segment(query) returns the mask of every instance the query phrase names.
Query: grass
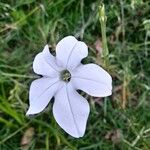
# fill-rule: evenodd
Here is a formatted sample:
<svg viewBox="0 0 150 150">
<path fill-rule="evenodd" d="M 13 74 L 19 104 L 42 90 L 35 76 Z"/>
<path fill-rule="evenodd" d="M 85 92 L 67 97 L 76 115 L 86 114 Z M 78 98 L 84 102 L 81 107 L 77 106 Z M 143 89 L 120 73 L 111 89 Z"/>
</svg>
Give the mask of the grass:
<svg viewBox="0 0 150 150">
<path fill-rule="evenodd" d="M 96 50 L 95 43 L 97 40 L 102 41 L 101 34 L 101 30 L 98 13 L 98 7 L 101 1 L 99 0 L 82 0 L 78 1 L 72 0 L 39 1 L 33 0 L 11 0 L 1 0 L 0 5 L 0 96 L 0 150 L 23 150 L 27 149 L 32 150 L 100 150 L 150 150 L 150 103 L 149 99 L 150 95 L 150 62 L 149 60 L 150 44 L 149 40 L 150 36 L 150 16 L 149 10 L 150 4 L 148 1 L 136 0 L 104 1 L 105 7 L 105 11 L 107 18 L 107 25 L 106 29 L 109 53 L 109 61 L 107 65 L 102 63 L 100 53 Z M 58 41 L 66 35 L 73 35 L 87 43 L 89 47 L 89 56 L 83 61 L 86 63 L 95 62 L 104 67 L 113 76 L 113 96 L 104 99 L 87 96 L 90 104 L 91 110 L 88 122 L 85 137 L 78 139 L 74 139 L 62 131 L 55 121 L 53 117 L 50 105 L 45 112 L 37 116 L 30 118 L 26 118 L 25 113 L 28 107 L 28 97 L 29 85 L 36 77 L 32 70 L 32 62 L 35 55 L 40 52 L 45 44 L 49 43 L 53 52 Z M 23 145 L 22 141 L 25 137 L 26 145 Z"/>
</svg>

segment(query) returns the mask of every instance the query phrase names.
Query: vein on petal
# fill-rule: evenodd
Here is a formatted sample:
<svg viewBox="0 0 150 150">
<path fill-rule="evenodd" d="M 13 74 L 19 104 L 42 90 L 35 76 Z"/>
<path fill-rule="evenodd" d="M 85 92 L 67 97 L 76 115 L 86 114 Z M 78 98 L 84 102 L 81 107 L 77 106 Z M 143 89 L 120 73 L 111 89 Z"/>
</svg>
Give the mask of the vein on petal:
<svg viewBox="0 0 150 150">
<path fill-rule="evenodd" d="M 33 100 L 34 103 L 37 99 L 38 98 L 39 98 L 50 88 L 54 85 L 60 81 L 58 80 L 52 84 L 45 89 L 38 97 Z"/>
<path fill-rule="evenodd" d="M 73 48 L 72 48 L 67 60 L 66 67 L 67 69 L 69 62 L 70 58 L 78 42 L 78 41 L 74 44 Z"/>
<path fill-rule="evenodd" d="M 51 63 L 47 62 L 47 60 L 44 56 L 42 52 L 41 51 L 42 55 L 42 56 L 46 63 L 57 72 L 58 72 L 60 71 L 56 69 Z M 54 59 L 55 59 L 55 58 L 54 57 Z M 55 65 L 56 65 L 56 64 L 55 63 Z"/>
<path fill-rule="evenodd" d="M 66 84 L 66 88 L 67 98 L 69 105 L 70 110 L 73 117 L 73 120 L 78 134 L 80 137 L 80 132 L 78 128 L 77 122 L 76 122 L 75 118 L 71 105 L 70 101 L 69 96 L 67 85 Z"/>
<path fill-rule="evenodd" d="M 46 61 L 46 63 L 52 67 L 56 72 L 61 72 L 55 68 L 49 63 Z"/>
<path fill-rule="evenodd" d="M 87 80 L 91 81 L 105 85 L 107 84 L 104 82 L 103 82 L 96 80 L 91 79 L 78 76 L 72 76 L 72 78 L 77 78 L 83 80 Z M 110 89 L 111 91 L 111 88 Z"/>
</svg>

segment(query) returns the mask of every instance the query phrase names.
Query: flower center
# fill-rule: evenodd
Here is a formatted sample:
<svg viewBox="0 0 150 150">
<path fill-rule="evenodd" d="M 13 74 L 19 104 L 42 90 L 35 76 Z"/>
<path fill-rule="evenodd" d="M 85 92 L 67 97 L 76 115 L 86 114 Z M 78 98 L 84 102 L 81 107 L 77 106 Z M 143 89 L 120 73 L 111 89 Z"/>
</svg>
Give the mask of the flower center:
<svg viewBox="0 0 150 150">
<path fill-rule="evenodd" d="M 71 78 L 71 73 L 67 70 L 63 70 L 61 73 L 60 77 L 62 78 L 60 79 L 66 82 L 69 82 Z"/>
</svg>

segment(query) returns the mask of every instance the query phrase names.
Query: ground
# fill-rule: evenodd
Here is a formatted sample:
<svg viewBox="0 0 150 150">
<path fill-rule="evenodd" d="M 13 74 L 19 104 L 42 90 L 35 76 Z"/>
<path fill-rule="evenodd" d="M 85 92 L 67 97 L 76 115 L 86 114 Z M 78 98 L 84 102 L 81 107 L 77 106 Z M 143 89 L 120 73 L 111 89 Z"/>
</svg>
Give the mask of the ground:
<svg viewBox="0 0 150 150">
<path fill-rule="evenodd" d="M 106 31 L 109 53 L 107 60 L 107 64 L 105 64 L 101 56 L 102 50 L 102 34 L 99 19 L 98 6 L 103 2 L 98 0 L 54 0 L 56 1 L 48 0 L 43 1 L 39 0 L 11 0 L 1 0 L 0 5 L 0 97 L 0 150 L 78 150 L 149 150 L 150 148 L 150 69 L 150 63 L 149 58 L 150 46 L 150 3 L 145 0 L 117 0 L 103 1 L 107 18 Z M 67 35 L 73 35 L 87 44 L 89 48 L 89 55 L 82 63 L 94 62 L 104 67 L 111 75 L 113 79 L 113 92 L 112 96 L 105 98 L 95 98 L 84 94 L 87 98 L 90 104 L 91 110 L 87 125 L 87 129 L 84 138 L 75 139 L 68 135 L 58 126 L 53 117 L 51 109 L 52 104 L 42 113 L 36 116 L 30 117 L 25 116 L 29 101 L 28 98 L 29 87 L 32 81 L 37 77 L 33 72 L 32 67 L 32 63 L 35 55 L 41 51 L 47 42 L 51 50 L 55 55 L 55 47 L 58 41 Z"/>
</svg>

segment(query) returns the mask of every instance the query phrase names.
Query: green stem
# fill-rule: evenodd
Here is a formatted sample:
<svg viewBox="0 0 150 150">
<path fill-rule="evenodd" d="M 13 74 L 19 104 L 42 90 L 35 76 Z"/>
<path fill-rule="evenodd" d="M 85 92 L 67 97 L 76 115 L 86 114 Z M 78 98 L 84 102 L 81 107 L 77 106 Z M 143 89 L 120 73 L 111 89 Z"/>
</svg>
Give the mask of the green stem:
<svg viewBox="0 0 150 150">
<path fill-rule="evenodd" d="M 102 57 L 105 63 L 108 59 L 108 55 L 109 53 L 107 44 L 106 29 L 106 24 L 107 18 L 105 14 L 105 8 L 104 4 L 103 4 L 99 6 L 99 18 L 101 27 L 102 41 L 102 49 L 103 47 L 102 53 Z"/>
</svg>

